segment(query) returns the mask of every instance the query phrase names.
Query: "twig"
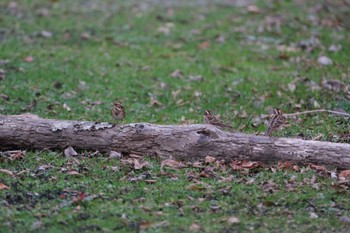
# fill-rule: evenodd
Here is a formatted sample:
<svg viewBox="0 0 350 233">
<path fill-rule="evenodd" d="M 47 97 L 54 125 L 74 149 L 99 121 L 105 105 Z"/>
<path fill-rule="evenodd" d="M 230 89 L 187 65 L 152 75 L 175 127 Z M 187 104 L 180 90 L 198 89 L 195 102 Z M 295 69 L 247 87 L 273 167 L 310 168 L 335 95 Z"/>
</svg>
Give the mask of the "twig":
<svg viewBox="0 0 350 233">
<path fill-rule="evenodd" d="M 300 112 L 293 113 L 287 114 L 283 114 L 283 116 L 288 117 L 296 116 L 299 115 L 312 113 L 325 112 L 341 116 L 350 117 L 350 114 L 348 113 L 347 113 L 336 111 L 324 109 L 315 109 L 317 110 L 312 110 Z"/>
</svg>

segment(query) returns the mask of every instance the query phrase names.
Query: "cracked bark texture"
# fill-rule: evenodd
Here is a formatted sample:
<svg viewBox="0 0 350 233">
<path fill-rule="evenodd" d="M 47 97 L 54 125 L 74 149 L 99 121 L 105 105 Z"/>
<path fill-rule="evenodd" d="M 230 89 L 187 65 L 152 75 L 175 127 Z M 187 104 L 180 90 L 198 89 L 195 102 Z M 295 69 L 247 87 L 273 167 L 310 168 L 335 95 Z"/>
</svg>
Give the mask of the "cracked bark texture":
<svg viewBox="0 0 350 233">
<path fill-rule="evenodd" d="M 146 123 L 135 123 L 124 125 L 115 125 L 108 123 L 46 119 L 30 114 L 21 115 L 0 115 L 0 149 L 63 149 L 69 146 L 79 150 L 97 150 L 103 152 L 114 151 L 166 158 L 172 157 L 180 160 L 195 161 L 203 159 L 208 155 L 227 160 L 239 160 L 244 159 L 263 162 L 269 164 L 279 161 L 290 161 L 294 163 L 304 165 L 312 163 L 334 166 L 340 168 L 348 168 L 350 164 L 350 144 L 335 143 L 287 138 L 278 138 L 263 136 L 258 136 L 239 133 L 224 132 L 214 126 L 202 124 L 188 125 L 157 125 Z"/>
</svg>

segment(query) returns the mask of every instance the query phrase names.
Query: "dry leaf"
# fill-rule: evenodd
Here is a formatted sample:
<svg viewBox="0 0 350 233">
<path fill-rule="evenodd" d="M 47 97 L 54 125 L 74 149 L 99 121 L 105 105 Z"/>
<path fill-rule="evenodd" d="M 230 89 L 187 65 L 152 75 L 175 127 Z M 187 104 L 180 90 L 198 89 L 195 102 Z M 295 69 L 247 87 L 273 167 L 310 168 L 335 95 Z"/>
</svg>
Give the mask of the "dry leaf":
<svg viewBox="0 0 350 233">
<path fill-rule="evenodd" d="M 70 171 L 68 171 L 67 174 L 70 175 L 80 175 L 80 173 L 74 170 Z"/>
<path fill-rule="evenodd" d="M 143 222 L 139 223 L 139 226 L 140 230 L 145 230 L 153 225 L 153 223 L 149 221 L 141 221 Z"/>
<path fill-rule="evenodd" d="M 326 167 L 313 164 L 310 164 L 309 167 L 313 170 L 317 171 L 318 172 L 328 172 L 328 169 L 327 171 Z"/>
<path fill-rule="evenodd" d="M 280 189 L 279 188 L 279 187 L 274 181 L 270 180 L 268 182 L 264 182 L 262 185 L 262 188 L 264 192 L 274 193 L 275 192 Z"/>
<path fill-rule="evenodd" d="M 260 163 L 259 162 L 255 162 L 243 160 L 241 164 L 242 169 L 243 168 L 252 169 L 260 166 Z"/>
<path fill-rule="evenodd" d="M 9 158 L 9 159 L 13 161 L 13 160 L 17 160 L 22 159 L 26 156 L 26 151 L 16 150 L 14 151 L 7 151 L 3 153 Z"/>
<path fill-rule="evenodd" d="M 91 36 L 89 32 L 84 32 L 81 34 L 81 38 L 84 40 L 89 40 Z"/>
<path fill-rule="evenodd" d="M 342 222 L 345 223 L 350 223 L 350 218 L 346 216 L 342 216 L 338 219 Z"/>
<path fill-rule="evenodd" d="M 86 82 L 81 80 L 79 80 L 78 90 L 79 89 L 81 91 L 87 90 L 89 88 Z"/>
<path fill-rule="evenodd" d="M 6 71 L 4 69 L 0 69 L 0 81 L 5 79 L 6 77 Z M 1 65 L 1 61 L 0 59 L 0 63 Z"/>
<path fill-rule="evenodd" d="M 129 154 L 128 157 L 133 158 L 139 159 L 144 158 L 142 156 L 135 154 Z"/>
<path fill-rule="evenodd" d="M 70 146 L 64 150 L 64 155 L 67 157 L 77 156 L 79 154 Z"/>
<path fill-rule="evenodd" d="M 2 183 L 0 183 L 0 190 L 7 189 L 11 189 L 9 187 Z"/>
<path fill-rule="evenodd" d="M 210 45 L 210 41 L 205 41 L 199 44 L 198 45 L 197 47 L 200 49 L 204 49 L 209 47 Z"/>
<path fill-rule="evenodd" d="M 216 161 L 216 158 L 211 156 L 206 156 L 205 159 L 205 163 L 212 163 Z"/>
<path fill-rule="evenodd" d="M 110 151 L 109 154 L 109 158 L 118 159 L 122 158 L 122 154 L 118 152 L 114 151 Z"/>
<path fill-rule="evenodd" d="M 197 232 L 201 231 L 202 228 L 201 225 L 200 225 L 197 223 L 192 223 L 189 228 L 189 231 L 192 232 Z"/>
<path fill-rule="evenodd" d="M 233 175 L 228 176 L 230 177 L 219 177 L 222 178 L 218 181 L 219 183 L 226 182 L 232 182 L 233 178 Z"/>
<path fill-rule="evenodd" d="M 146 161 L 140 162 L 136 159 L 134 159 L 134 163 L 133 166 L 134 164 L 134 169 L 139 170 L 145 167 L 150 167 L 150 163 Z"/>
<path fill-rule="evenodd" d="M 180 95 L 181 91 L 181 89 L 177 89 L 179 90 L 173 91 L 171 92 L 173 100 L 176 100 L 179 95 Z"/>
<path fill-rule="evenodd" d="M 313 219 L 317 219 L 318 217 L 318 215 L 316 213 L 312 212 L 310 212 L 310 218 Z"/>
<path fill-rule="evenodd" d="M 295 83 L 292 82 L 288 84 L 288 89 L 293 93 L 295 91 L 296 87 Z"/>
<path fill-rule="evenodd" d="M 35 230 L 39 229 L 43 227 L 43 222 L 39 220 L 36 220 L 36 222 L 35 220 L 31 226 L 31 228 Z"/>
<path fill-rule="evenodd" d="M 158 27 L 157 31 L 164 34 L 166 36 L 168 36 L 170 33 L 172 29 L 175 25 L 173 23 L 169 22 L 167 23 L 166 23 L 163 25 L 159 27 Z"/>
<path fill-rule="evenodd" d="M 250 14 L 251 13 L 257 14 L 260 13 L 260 9 L 255 5 L 249 5 L 247 6 L 247 10 Z"/>
<path fill-rule="evenodd" d="M 36 10 L 35 9 L 35 14 L 40 17 L 46 17 L 50 16 L 50 12 L 49 9 L 45 8 L 41 8 Z"/>
<path fill-rule="evenodd" d="M 14 173 L 12 171 L 5 169 L 0 169 L 0 173 L 3 173 L 8 175 L 14 177 Z"/>
<path fill-rule="evenodd" d="M 248 115 L 244 109 L 238 117 L 241 118 L 246 118 Z"/>
<path fill-rule="evenodd" d="M 29 63 L 33 61 L 34 60 L 33 57 L 29 56 L 28 55 L 25 59 L 24 57 L 24 61 Z"/>
<path fill-rule="evenodd" d="M 52 36 L 52 32 L 44 30 L 40 32 L 40 36 L 44 37 L 45 38 L 51 38 Z"/>
<path fill-rule="evenodd" d="M 206 189 L 202 186 L 203 185 L 198 184 L 191 184 L 185 188 L 192 191 L 198 191 Z"/>
<path fill-rule="evenodd" d="M 199 81 L 201 82 L 205 79 L 200 75 L 189 75 L 188 81 Z"/>
<path fill-rule="evenodd" d="M 344 170 L 339 173 L 339 177 L 350 177 L 350 170 Z"/>
<path fill-rule="evenodd" d="M 150 107 L 155 106 L 160 106 L 163 104 L 160 102 L 152 96 L 150 96 L 150 102 L 149 106 L 152 106 Z"/>
<path fill-rule="evenodd" d="M 317 62 L 322 65 L 332 65 L 333 63 L 331 59 L 325 56 L 320 56 L 319 58 L 318 56 Z"/>
<path fill-rule="evenodd" d="M 230 216 L 232 217 L 227 217 L 226 220 L 229 225 L 236 224 L 234 223 L 239 223 L 240 221 L 240 219 L 234 216 Z"/>
<path fill-rule="evenodd" d="M 0 96 L 3 100 L 8 101 L 10 100 L 9 96 L 4 94 L 0 94 Z M 0 79 L 1 81 L 1 77 Z"/>
<path fill-rule="evenodd" d="M 175 169 L 179 169 L 187 167 L 186 165 L 180 162 L 170 159 L 168 159 L 164 160 L 161 164 L 161 169 L 163 169 L 163 167 L 167 167 Z"/>
<path fill-rule="evenodd" d="M 222 35 L 220 35 L 216 37 L 215 41 L 218 43 L 224 43 L 225 41 L 225 37 Z"/>
<path fill-rule="evenodd" d="M 322 139 L 324 135 L 320 133 L 319 134 L 313 137 L 312 136 L 312 140 L 321 140 Z"/>
<path fill-rule="evenodd" d="M 290 169 L 295 171 L 299 171 L 300 170 L 299 166 L 291 164 L 289 161 L 285 161 L 285 162 L 278 161 L 278 166 L 277 164 L 278 169 L 282 170 L 285 169 Z"/>
<path fill-rule="evenodd" d="M 69 104 L 64 103 L 63 106 L 63 108 L 69 112 L 71 111 L 71 108 L 67 105 Z"/>
<path fill-rule="evenodd" d="M 183 78 L 183 73 L 178 69 L 176 69 L 176 70 L 172 72 L 170 76 L 176 78 L 184 79 Z"/>
<path fill-rule="evenodd" d="M 339 91 L 343 89 L 345 85 L 342 81 L 338 80 L 324 80 L 321 82 L 321 86 L 325 89 L 331 91 L 339 92 Z"/>
<path fill-rule="evenodd" d="M 328 51 L 332 52 L 336 52 L 340 50 L 341 50 L 342 46 L 340 45 L 331 45 L 328 47 Z"/>
<path fill-rule="evenodd" d="M 118 166 L 109 166 L 110 169 L 114 172 L 119 172 L 119 170 Z"/>
</svg>

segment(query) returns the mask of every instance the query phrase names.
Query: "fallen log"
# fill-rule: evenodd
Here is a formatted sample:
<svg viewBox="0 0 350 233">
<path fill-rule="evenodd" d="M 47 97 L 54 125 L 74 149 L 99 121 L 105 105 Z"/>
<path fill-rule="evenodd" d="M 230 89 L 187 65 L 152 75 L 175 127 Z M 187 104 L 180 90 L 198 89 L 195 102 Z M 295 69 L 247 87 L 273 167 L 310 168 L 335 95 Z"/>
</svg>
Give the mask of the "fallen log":
<svg viewBox="0 0 350 233">
<path fill-rule="evenodd" d="M 10 149 L 63 149 L 69 146 L 79 150 L 96 150 L 102 152 L 117 151 L 123 153 L 131 153 L 150 156 L 156 156 L 164 159 L 170 157 L 181 160 L 190 161 L 203 160 L 207 155 L 226 160 L 240 160 L 245 159 L 255 161 L 260 161 L 267 164 L 275 163 L 279 161 L 289 161 L 296 164 L 305 165 L 312 163 L 334 166 L 340 168 L 350 168 L 350 144 L 336 143 L 288 138 L 279 138 L 238 133 L 225 132 L 213 126 L 205 124 L 183 125 L 157 125 L 146 123 L 134 123 L 123 125 L 116 125 L 104 122 L 97 122 L 43 119 L 31 114 L 22 115 L 0 115 L 0 146 L 1 150 Z"/>
</svg>

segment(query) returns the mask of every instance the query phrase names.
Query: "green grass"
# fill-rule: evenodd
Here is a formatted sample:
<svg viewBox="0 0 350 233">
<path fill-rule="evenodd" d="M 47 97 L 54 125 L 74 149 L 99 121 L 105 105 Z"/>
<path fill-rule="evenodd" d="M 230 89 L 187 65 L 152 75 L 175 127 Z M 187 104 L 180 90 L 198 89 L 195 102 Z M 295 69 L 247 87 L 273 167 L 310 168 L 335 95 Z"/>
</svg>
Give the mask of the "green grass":
<svg viewBox="0 0 350 233">
<path fill-rule="evenodd" d="M 350 103 L 348 98 L 350 49 L 349 40 L 350 31 L 333 25 L 336 17 L 346 22 L 350 13 L 347 5 L 321 7 L 322 1 L 258 1 L 259 14 L 248 13 L 245 6 L 227 5 L 220 1 L 208 1 L 205 5 L 184 2 L 140 3 L 136 1 L 63 1 L 22 0 L 15 5 L 10 0 L 0 2 L 0 68 L 6 77 L 0 83 L 0 114 L 18 114 L 30 112 L 44 118 L 73 119 L 95 121 L 111 121 L 110 111 L 111 103 L 115 98 L 122 99 L 127 109 L 126 123 L 143 121 L 159 124 L 201 123 L 203 110 L 211 109 L 226 121 L 248 133 L 263 132 L 267 127 L 263 124 L 253 128 L 249 119 L 264 114 L 277 107 L 288 113 L 319 108 L 350 110 Z M 201 225 L 200 232 L 349 232 L 349 223 L 342 223 L 339 217 L 350 216 L 348 197 L 350 191 L 331 185 L 335 181 L 308 169 L 304 173 L 284 170 L 273 173 L 267 169 L 259 169 L 246 174 L 228 168 L 227 171 L 215 170 L 222 177 L 234 176 L 232 182 L 220 182 L 220 177 L 197 178 L 202 169 L 192 167 L 181 170 L 168 170 L 168 175 L 161 173 L 159 161 L 149 160 L 153 167 L 138 171 L 122 165 L 119 160 L 108 160 L 103 154 L 96 157 L 82 156 L 78 158 L 80 165 L 56 152 L 29 152 L 23 160 L 10 161 L 0 157 L 0 168 L 15 172 L 27 171 L 14 178 L 0 172 L 0 182 L 11 188 L 1 191 L 0 232 L 101 232 L 189 232 L 192 222 Z M 342 135 L 350 131 L 349 120 L 325 114 L 303 116 L 290 122 L 291 126 L 275 133 L 275 136 L 313 138 L 321 134 L 320 141 L 349 142 Z M 339 80 L 345 84 L 339 91 L 326 90 L 321 84 L 323 80 Z M 149 179 L 156 179 L 156 184 L 148 184 L 143 180 L 133 183 L 128 178 L 137 177 L 142 173 L 149 173 Z M 317 37 L 311 52 L 297 48 L 299 43 Z M 332 58 L 333 65 L 323 66 L 317 63 L 317 58 L 322 55 Z M 194 183 L 191 176 L 202 182 L 203 189 L 191 190 L 186 187 Z M 241 222 L 230 225 L 225 219 L 231 216 L 237 216 Z M 286 186 L 294 175 L 296 180 L 294 190 L 288 191 Z M 341 50 L 331 53 L 327 48 L 332 44 L 341 46 Z M 283 53 L 276 48 L 281 45 L 297 50 Z M 266 191 L 266 182 L 276 182 L 272 192 Z M 288 84 L 297 79 L 295 92 L 289 91 Z M 170 75 L 178 68 L 184 77 L 177 78 Z M 312 80 L 321 88 L 313 91 L 309 88 Z M 190 75 L 203 77 L 203 81 L 190 81 Z M 162 104 L 150 106 L 151 97 Z M 43 37 L 43 31 L 51 31 L 52 37 Z M 120 172 L 113 172 L 109 166 L 119 166 Z M 48 10 L 49 16 L 39 16 L 43 9 Z M 310 181 L 314 174 L 317 178 L 316 186 Z M 80 175 L 67 175 L 72 170 L 78 171 Z M 34 59 L 31 63 L 24 60 L 29 55 Z M 42 165 L 51 165 L 55 168 L 42 169 Z M 82 39 L 83 32 L 90 35 L 88 39 Z M 311 218 L 309 213 L 315 213 L 319 218 Z M 246 118 L 236 117 L 244 113 L 248 113 Z M 79 193 L 84 193 L 85 197 L 79 201 Z M 170 31 L 167 36 L 158 29 Z M 71 112 L 64 108 L 63 104 L 69 105 Z M 225 41 L 218 42 L 220 35 Z"/>
</svg>

